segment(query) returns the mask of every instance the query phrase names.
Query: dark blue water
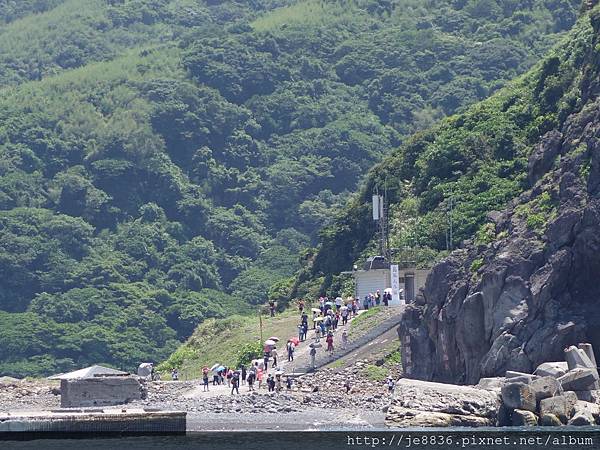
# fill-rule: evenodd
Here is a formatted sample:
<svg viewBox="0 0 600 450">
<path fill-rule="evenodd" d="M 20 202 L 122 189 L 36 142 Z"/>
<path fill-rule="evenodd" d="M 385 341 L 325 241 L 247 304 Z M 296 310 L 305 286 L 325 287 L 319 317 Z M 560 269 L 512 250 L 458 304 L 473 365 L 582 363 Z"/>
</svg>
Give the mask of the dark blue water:
<svg viewBox="0 0 600 450">
<path fill-rule="evenodd" d="M 189 433 L 185 435 L 171 436 L 112 437 L 90 436 L 69 439 L 64 436 L 56 436 L 52 439 L 12 440 L 0 441 L 0 450 L 25 449 L 70 450 L 68 449 L 101 450 L 125 449 L 130 450 L 145 449 L 174 449 L 265 450 L 273 449 L 292 450 L 323 450 L 381 448 L 414 449 L 491 449 L 532 450 L 540 448 L 549 449 L 600 449 L 600 427 L 577 428 L 562 427 L 560 428 L 499 428 L 407 429 L 394 431 L 386 430 L 359 430 L 320 432 L 239 432 Z"/>
</svg>

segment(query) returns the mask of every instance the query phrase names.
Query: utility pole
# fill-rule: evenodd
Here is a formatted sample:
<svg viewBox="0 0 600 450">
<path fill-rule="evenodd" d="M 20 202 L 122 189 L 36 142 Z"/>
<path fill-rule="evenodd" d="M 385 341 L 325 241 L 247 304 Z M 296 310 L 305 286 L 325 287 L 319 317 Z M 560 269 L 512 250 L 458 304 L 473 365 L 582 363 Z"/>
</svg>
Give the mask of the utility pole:
<svg viewBox="0 0 600 450">
<path fill-rule="evenodd" d="M 263 325 L 262 320 L 261 309 L 260 304 L 257 309 L 258 313 L 259 322 L 260 332 L 260 338 L 261 344 L 264 342 L 263 337 Z"/>
</svg>

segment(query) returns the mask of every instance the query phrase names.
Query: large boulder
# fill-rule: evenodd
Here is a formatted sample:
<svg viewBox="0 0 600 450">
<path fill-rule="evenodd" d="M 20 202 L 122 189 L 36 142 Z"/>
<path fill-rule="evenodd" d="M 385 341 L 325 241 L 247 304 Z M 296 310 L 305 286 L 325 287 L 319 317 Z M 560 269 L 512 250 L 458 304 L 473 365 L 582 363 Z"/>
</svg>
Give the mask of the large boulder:
<svg viewBox="0 0 600 450">
<path fill-rule="evenodd" d="M 536 398 L 534 393 L 526 383 L 512 383 L 508 382 L 502 387 L 501 391 L 502 401 L 508 408 L 526 410 L 534 412 L 536 411 Z"/>
<path fill-rule="evenodd" d="M 578 400 L 574 392 L 564 392 L 561 395 L 544 399 L 540 401 L 539 411 L 541 416 L 548 414 L 554 415 L 560 419 L 562 423 L 566 424 L 571 417 L 574 406 Z"/>
<path fill-rule="evenodd" d="M 541 377 L 551 376 L 557 378 L 565 374 L 569 370 L 567 362 L 562 361 L 558 362 L 547 362 L 540 364 L 533 373 Z"/>
<path fill-rule="evenodd" d="M 598 380 L 598 374 L 596 370 L 588 368 L 576 368 L 571 370 L 564 375 L 558 378 L 558 380 L 562 386 L 563 390 L 568 391 L 583 391 L 595 388 L 595 384 Z"/>
<path fill-rule="evenodd" d="M 533 380 L 528 384 L 529 388 L 533 393 L 537 402 L 541 401 L 543 399 L 557 395 L 562 392 L 562 387 L 560 383 L 556 378 L 552 377 L 543 377 Z"/>
<path fill-rule="evenodd" d="M 498 396 L 495 392 L 472 387 L 446 384 L 407 379 L 400 379 L 396 385 L 395 394 L 386 416 L 386 425 L 399 427 L 416 426 L 485 426 L 495 425 L 500 404 Z"/>
<path fill-rule="evenodd" d="M 596 405 L 596 404 L 578 400 L 573 406 L 571 413 L 572 415 L 572 421 L 577 415 L 592 416 L 594 423 L 600 419 L 600 406 Z"/>
</svg>

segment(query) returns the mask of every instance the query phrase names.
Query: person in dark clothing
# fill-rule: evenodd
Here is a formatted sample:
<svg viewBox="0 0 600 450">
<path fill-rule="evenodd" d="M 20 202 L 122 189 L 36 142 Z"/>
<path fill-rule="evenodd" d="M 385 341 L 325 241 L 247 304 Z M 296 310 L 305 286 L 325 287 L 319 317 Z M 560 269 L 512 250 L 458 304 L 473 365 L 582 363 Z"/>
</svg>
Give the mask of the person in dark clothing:
<svg viewBox="0 0 600 450">
<path fill-rule="evenodd" d="M 273 317 L 274 317 L 275 313 L 275 302 L 272 300 L 269 301 L 270 316 Z"/>
<path fill-rule="evenodd" d="M 272 374 L 270 374 L 267 379 L 268 392 L 274 392 L 276 383 L 274 378 Z"/>
<path fill-rule="evenodd" d="M 244 365 L 242 365 L 241 368 L 241 379 L 242 385 L 245 384 L 246 379 L 247 377 L 247 373 L 246 369 Z"/>
<path fill-rule="evenodd" d="M 391 294 L 388 292 L 384 292 L 383 297 L 383 302 L 386 307 L 389 305 L 389 299 L 388 294 L 391 298 Z"/>
<path fill-rule="evenodd" d="M 232 388 L 231 391 L 231 395 L 233 395 L 234 391 L 234 389 L 239 396 L 239 376 L 238 372 L 235 372 L 232 376 L 231 380 L 231 384 Z"/>
</svg>

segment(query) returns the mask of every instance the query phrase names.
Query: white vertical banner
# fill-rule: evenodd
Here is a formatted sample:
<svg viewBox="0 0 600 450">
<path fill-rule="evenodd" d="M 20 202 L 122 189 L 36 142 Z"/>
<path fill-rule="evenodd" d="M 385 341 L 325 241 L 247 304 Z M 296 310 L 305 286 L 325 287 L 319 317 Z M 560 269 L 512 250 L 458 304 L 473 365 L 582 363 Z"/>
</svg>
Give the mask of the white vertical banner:
<svg viewBox="0 0 600 450">
<path fill-rule="evenodd" d="M 377 195 L 373 195 L 372 197 L 373 211 L 373 220 L 379 220 L 380 218 L 380 197 Z"/>
<path fill-rule="evenodd" d="M 390 271 L 392 295 L 392 299 L 391 304 L 397 305 L 401 304 L 400 295 L 399 271 L 399 265 L 390 265 Z"/>
</svg>

